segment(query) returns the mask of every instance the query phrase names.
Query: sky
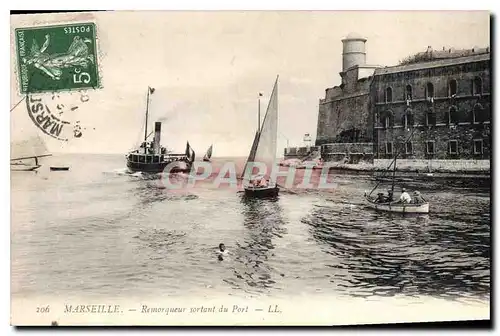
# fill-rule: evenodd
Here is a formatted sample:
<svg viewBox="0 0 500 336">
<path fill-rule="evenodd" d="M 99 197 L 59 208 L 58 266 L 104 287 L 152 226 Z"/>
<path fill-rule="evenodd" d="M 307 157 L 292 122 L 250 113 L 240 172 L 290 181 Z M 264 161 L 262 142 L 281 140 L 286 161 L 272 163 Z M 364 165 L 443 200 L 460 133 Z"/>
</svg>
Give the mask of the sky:
<svg viewBox="0 0 500 336">
<path fill-rule="evenodd" d="M 258 92 L 262 92 L 261 109 L 263 116 L 275 79 L 279 73 L 279 97 L 278 152 L 282 154 L 284 146 L 302 146 L 304 133 L 310 133 L 315 140 L 319 99 L 324 97 L 325 89 L 340 84 L 339 72 L 342 66 L 342 39 L 352 31 L 367 37 L 366 50 L 368 64 L 391 66 L 410 54 L 426 50 L 428 45 L 440 50 L 444 47 L 465 48 L 489 46 L 490 36 L 489 12 L 403 11 L 296 11 L 276 12 L 272 11 L 180 12 L 156 11 L 125 11 L 119 12 L 76 13 L 11 16 L 11 59 L 15 60 L 14 28 L 26 26 L 93 21 L 97 24 L 99 64 L 103 88 L 87 92 L 90 101 L 82 104 L 76 94 L 65 97 L 80 106 L 68 120 L 79 121 L 85 129 L 81 138 L 72 138 L 64 143 L 46 136 L 45 140 L 51 152 L 102 153 L 127 153 L 142 139 L 148 85 L 156 89 L 150 100 L 150 125 L 157 120 L 162 120 L 162 144 L 173 150 L 183 152 L 187 140 L 200 157 L 212 143 L 215 156 L 245 156 L 249 153 L 257 125 Z M 20 98 L 14 60 L 11 64 L 11 108 Z M 15 113 L 25 113 L 25 105 L 20 104 Z"/>
</svg>

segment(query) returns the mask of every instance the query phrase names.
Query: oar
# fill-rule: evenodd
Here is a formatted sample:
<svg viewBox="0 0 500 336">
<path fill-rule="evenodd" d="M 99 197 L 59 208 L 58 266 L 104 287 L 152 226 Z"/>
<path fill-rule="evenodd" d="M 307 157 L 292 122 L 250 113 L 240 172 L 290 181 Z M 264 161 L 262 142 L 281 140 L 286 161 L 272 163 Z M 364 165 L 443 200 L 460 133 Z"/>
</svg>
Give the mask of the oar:
<svg viewBox="0 0 500 336">
<path fill-rule="evenodd" d="M 285 190 L 290 193 L 295 194 L 296 194 L 298 193 L 290 190 L 291 189 L 284 188 L 286 187 L 279 185 L 281 184 L 276 183 L 276 185 L 280 188 Z"/>
</svg>

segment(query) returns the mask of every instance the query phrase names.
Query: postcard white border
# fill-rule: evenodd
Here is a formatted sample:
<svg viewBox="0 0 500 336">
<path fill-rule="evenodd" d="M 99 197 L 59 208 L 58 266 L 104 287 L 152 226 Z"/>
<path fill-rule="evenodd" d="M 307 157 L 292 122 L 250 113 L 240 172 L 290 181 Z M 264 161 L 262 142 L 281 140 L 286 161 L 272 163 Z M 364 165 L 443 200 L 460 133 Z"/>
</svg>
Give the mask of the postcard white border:
<svg viewBox="0 0 500 336">
<path fill-rule="evenodd" d="M 168 9 L 173 10 L 219 10 L 223 9 L 240 10 L 370 10 L 383 10 L 387 9 L 400 10 L 489 10 L 498 15 L 499 1 L 480 0 L 457 2 L 429 0 L 422 0 L 417 2 L 387 1 L 378 1 L 374 2 L 368 0 L 339 2 L 312 0 L 304 1 L 290 0 L 286 1 L 270 0 L 255 0 L 242 2 L 214 0 L 210 1 L 196 0 L 188 0 L 176 2 L 152 1 L 144 0 L 139 2 L 135 1 L 124 1 L 103 3 L 102 1 L 86 0 L 84 8 L 124 10 L 164 10 Z M 3 318 L 1 330 L 2 335 L 14 334 L 15 330 L 8 326 L 10 313 L 10 202 L 10 171 L 7 167 L 7 155 L 5 155 L 5 161 L 0 167 L 2 179 L 1 202 L 3 208 L 0 213 L 3 217 L 2 224 L 4 244 L 2 244 L 1 258 L 3 269 L 9 269 L 8 276 L 3 276 L 2 304 L 0 310 L 0 314 Z M 78 9 L 79 2 L 57 1 L 46 0 L 42 3 L 35 1 L 16 1 L 16 9 L 25 10 L 36 8 L 48 8 Z M 2 94 L 4 106 L 11 105 L 9 96 L 10 88 L 10 75 L 8 71 L 11 65 L 7 50 L 2 53 L 2 75 L 4 89 Z M 0 126 L 0 135 L 2 139 L 3 152 L 10 153 L 9 145 L 10 141 L 9 119 L 4 112 Z M 7 8 L 2 11 L 4 20 L 4 32 L 10 30 L 10 20 Z M 2 46 L 5 50 L 10 47 L 9 34 L 1 34 Z M 80 332 L 81 335 L 100 334 L 106 334 L 119 331 L 89 331 Z M 290 331 L 266 330 L 260 332 L 278 334 Z M 128 331 L 128 334 L 136 335 L 143 334 L 144 330 Z M 61 331 L 59 335 L 71 335 L 72 331 Z M 497 35 L 493 34 L 495 49 L 497 44 Z M 499 148 L 499 143 L 497 135 L 495 144 L 495 148 Z M 493 209 L 498 203 L 498 199 L 495 199 Z M 2 7 L 7 6 L 8 2 L 2 2 Z M 183 331 L 167 331 L 174 334 Z M 192 333 L 203 332 L 199 331 L 184 331 Z M 375 333 L 386 334 L 383 330 Z M 497 125 L 499 118 L 494 118 Z M 240 330 L 232 330 L 234 334 Z M 495 99 L 498 93 L 495 89 Z M 31 334 L 43 333 L 38 331 Z M 48 328 L 45 332 L 52 332 Z M 214 332 L 220 333 L 222 331 L 216 330 Z M 450 335 L 456 331 L 449 331 Z M 495 191 L 498 182 L 494 186 Z M 345 332 L 335 331 L 341 334 Z"/>
</svg>

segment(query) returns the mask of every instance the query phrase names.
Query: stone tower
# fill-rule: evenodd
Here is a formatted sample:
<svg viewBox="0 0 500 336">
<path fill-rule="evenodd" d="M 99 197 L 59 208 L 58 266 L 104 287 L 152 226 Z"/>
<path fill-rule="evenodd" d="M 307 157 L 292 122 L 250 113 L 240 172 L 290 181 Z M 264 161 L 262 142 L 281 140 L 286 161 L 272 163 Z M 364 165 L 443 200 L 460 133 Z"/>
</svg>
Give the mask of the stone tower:
<svg viewBox="0 0 500 336">
<path fill-rule="evenodd" d="M 344 72 L 348 69 L 355 65 L 362 66 L 366 64 L 366 59 L 365 44 L 367 39 L 356 33 L 349 33 L 346 38 L 342 39 L 343 47 L 343 63 L 342 72 Z"/>
</svg>

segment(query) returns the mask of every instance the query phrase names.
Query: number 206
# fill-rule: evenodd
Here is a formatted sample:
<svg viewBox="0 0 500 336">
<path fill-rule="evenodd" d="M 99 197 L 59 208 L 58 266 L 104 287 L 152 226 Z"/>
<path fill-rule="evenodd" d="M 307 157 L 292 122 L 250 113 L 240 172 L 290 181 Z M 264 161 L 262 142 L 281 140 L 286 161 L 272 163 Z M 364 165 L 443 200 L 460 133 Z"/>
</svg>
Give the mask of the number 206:
<svg viewBox="0 0 500 336">
<path fill-rule="evenodd" d="M 45 306 L 43 307 L 37 307 L 36 310 L 37 313 L 49 313 L 50 309 L 49 306 Z"/>
<path fill-rule="evenodd" d="M 84 83 L 86 84 L 90 82 L 91 78 L 91 76 L 86 72 L 79 72 L 82 70 L 76 69 L 75 72 L 75 74 L 73 74 L 73 82 L 77 84 Z"/>
</svg>

